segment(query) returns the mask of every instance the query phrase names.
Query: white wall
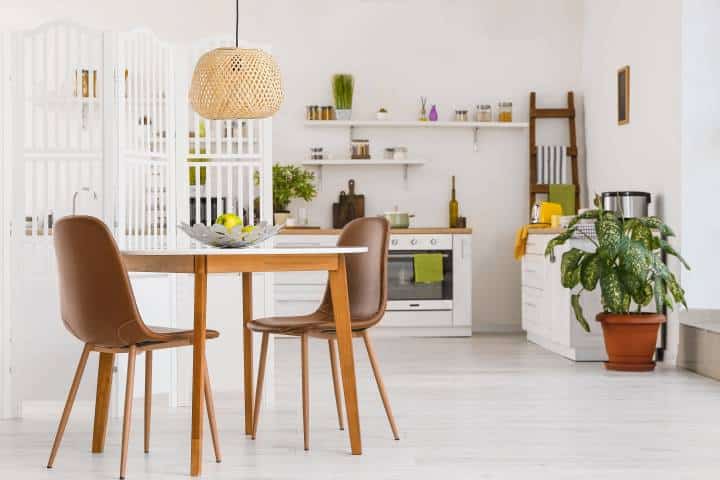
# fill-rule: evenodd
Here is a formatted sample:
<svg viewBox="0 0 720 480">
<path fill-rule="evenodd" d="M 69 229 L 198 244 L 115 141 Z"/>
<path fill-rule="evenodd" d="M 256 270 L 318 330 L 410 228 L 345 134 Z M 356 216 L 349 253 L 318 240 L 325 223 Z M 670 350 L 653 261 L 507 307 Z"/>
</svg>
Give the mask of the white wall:
<svg viewBox="0 0 720 480">
<path fill-rule="evenodd" d="M 654 212 L 663 217 L 678 233 L 681 226 L 681 96 L 681 0 L 586 0 L 584 4 L 584 30 L 582 75 L 586 117 L 586 167 L 590 193 L 612 190 L 639 190 L 653 192 Z M 618 68 L 630 64 L 630 123 L 622 126 L 617 125 L 616 75 Z M 669 317 L 668 344 L 668 359 L 673 362 L 677 351 L 677 314 Z M 677 272 L 677 264 L 673 262 L 672 266 Z"/>
<path fill-rule="evenodd" d="M 380 105 L 389 109 L 393 118 L 415 118 L 418 110 L 418 97 L 424 95 L 439 106 L 442 118 L 448 118 L 453 107 L 513 100 L 516 120 L 527 120 L 528 91 L 537 90 L 540 104 L 563 106 L 566 90 L 578 90 L 582 31 L 582 4 L 574 0 L 459 0 L 450 2 L 389 0 L 329 1 L 254 0 L 241 2 L 241 38 L 271 45 L 283 72 L 287 95 L 286 103 L 274 120 L 274 158 L 281 163 L 301 162 L 310 146 L 320 145 L 339 155 L 347 146 L 347 132 L 310 129 L 303 126 L 305 104 L 331 104 L 330 76 L 344 70 L 356 75 L 355 117 L 368 119 Z M 473 152 L 471 131 L 358 131 L 358 135 L 370 138 L 374 153 L 379 154 L 385 146 L 408 145 L 410 154 L 428 159 L 428 165 L 411 170 L 408 190 L 404 191 L 400 168 L 358 168 L 327 171 L 320 196 L 308 207 L 312 222 L 326 226 L 330 224 L 330 205 L 350 177 L 356 179 L 358 190 L 366 195 L 366 214 L 371 215 L 397 207 L 417 213 L 415 226 L 445 226 L 451 174 L 457 175 L 460 208 L 474 229 L 474 330 L 520 330 L 519 266 L 511 257 L 514 230 L 526 220 L 528 171 L 527 130 L 482 132 L 479 152 Z M 187 41 L 233 30 L 233 1 L 207 2 L 199 9 L 193 0 L 128 1 L 115 3 L 91 4 L 78 0 L 56 2 L 29 0 L 24 6 L 5 13 L 4 23 L 34 24 L 44 18 L 70 17 L 78 22 L 105 28 L 123 29 L 143 25 L 172 41 Z M 549 120 L 539 131 L 539 141 L 548 143 L 567 142 L 566 123 Z M 167 12 L 188 12 L 176 16 Z"/>
<path fill-rule="evenodd" d="M 720 268 L 720 258 L 718 254 L 717 239 L 720 235 L 720 228 L 712 215 L 720 188 L 720 88 L 720 51 L 712 46 L 720 44 L 720 3 L 716 0 L 685 0 L 683 4 L 682 67 L 682 199 L 682 242 L 685 256 L 693 270 L 683 274 L 684 287 L 689 291 L 688 298 L 690 308 L 719 308 L 717 273 Z"/>
</svg>

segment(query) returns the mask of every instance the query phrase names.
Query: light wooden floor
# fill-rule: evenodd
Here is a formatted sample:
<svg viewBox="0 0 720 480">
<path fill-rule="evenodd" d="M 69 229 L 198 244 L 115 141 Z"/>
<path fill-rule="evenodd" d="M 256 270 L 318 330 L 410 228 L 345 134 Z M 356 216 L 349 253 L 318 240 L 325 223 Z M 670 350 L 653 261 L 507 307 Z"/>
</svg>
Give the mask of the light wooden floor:
<svg viewBox="0 0 720 480">
<path fill-rule="evenodd" d="M 584 479 L 720 479 L 720 383 L 681 370 L 662 368 L 652 374 L 622 374 L 605 372 L 599 364 L 573 364 L 525 342 L 520 336 L 477 336 L 471 339 L 382 339 L 375 342 L 401 433 L 401 441 L 393 441 L 362 345 L 356 342 L 364 456 L 350 457 L 346 433 L 337 430 L 325 342 L 311 340 L 311 452 L 302 451 L 298 341 L 279 340 L 277 352 L 276 403 L 263 413 L 256 442 L 243 436 L 242 402 L 239 395 L 217 395 L 224 463 L 212 463 L 209 434 L 205 449 L 205 478 L 240 479 Z M 0 479 L 63 479 L 116 478 L 119 458 L 120 420 L 111 420 L 105 455 L 89 454 L 91 418 L 79 411 L 74 413 L 53 471 L 44 469 L 57 416 L 0 423 Z M 136 406 L 128 464 L 128 479 L 187 478 L 189 409 L 169 410 L 158 401 L 154 409 L 154 428 L 151 455 L 143 455 L 141 403 Z"/>
</svg>

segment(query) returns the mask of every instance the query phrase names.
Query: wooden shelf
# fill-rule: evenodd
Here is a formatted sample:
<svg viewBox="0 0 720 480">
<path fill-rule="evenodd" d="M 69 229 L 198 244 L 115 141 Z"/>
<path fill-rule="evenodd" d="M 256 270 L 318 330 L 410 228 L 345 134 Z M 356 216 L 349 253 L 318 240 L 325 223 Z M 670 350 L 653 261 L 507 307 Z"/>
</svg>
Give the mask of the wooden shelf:
<svg viewBox="0 0 720 480">
<path fill-rule="evenodd" d="M 304 165 L 320 166 L 333 165 L 350 165 L 354 166 L 381 165 L 399 166 L 408 165 L 422 165 L 426 163 L 425 160 L 414 159 L 398 160 L 387 160 L 365 159 L 332 159 L 328 160 L 306 160 L 301 163 Z"/>
<path fill-rule="evenodd" d="M 355 127 L 400 128 L 500 128 L 502 129 L 525 128 L 529 127 L 527 122 L 482 122 L 460 121 L 405 121 L 383 120 L 315 120 L 313 121 L 305 121 L 305 126 L 316 127 Z"/>
<path fill-rule="evenodd" d="M 420 166 L 426 164 L 425 160 L 417 159 L 395 160 L 356 159 L 332 159 L 328 160 L 306 160 L 301 163 L 305 166 L 312 166 L 318 168 L 318 181 L 322 186 L 322 169 L 326 166 L 377 166 L 399 166 L 403 167 L 403 180 L 407 186 L 408 176 L 408 167 L 413 165 Z"/>
</svg>

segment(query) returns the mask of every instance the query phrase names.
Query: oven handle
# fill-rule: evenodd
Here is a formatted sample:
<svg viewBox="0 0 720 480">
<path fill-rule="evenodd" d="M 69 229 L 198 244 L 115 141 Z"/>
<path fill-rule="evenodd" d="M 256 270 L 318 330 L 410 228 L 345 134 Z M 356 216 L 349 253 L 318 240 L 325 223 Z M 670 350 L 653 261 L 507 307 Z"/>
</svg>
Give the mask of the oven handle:
<svg viewBox="0 0 720 480">
<path fill-rule="evenodd" d="M 414 258 L 414 254 L 393 254 L 391 250 L 389 253 L 389 257 L 393 258 L 404 259 L 410 259 Z M 444 258 L 448 258 L 450 254 L 444 253 L 440 255 Z"/>
</svg>

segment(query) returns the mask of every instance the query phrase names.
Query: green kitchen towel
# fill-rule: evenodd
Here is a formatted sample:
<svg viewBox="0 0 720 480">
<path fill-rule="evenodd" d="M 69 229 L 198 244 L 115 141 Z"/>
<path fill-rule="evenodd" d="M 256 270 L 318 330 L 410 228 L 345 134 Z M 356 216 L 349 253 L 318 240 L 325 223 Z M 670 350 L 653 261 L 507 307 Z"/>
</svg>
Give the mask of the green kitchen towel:
<svg viewBox="0 0 720 480">
<path fill-rule="evenodd" d="M 443 255 L 439 253 L 415 254 L 414 257 L 415 283 L 433 283 L 442 282 L 444 278 L 443 263 Z"/>
<path fill-rule="evenodd" d="M 562 207 L 563 215 L 567 216 L 576 214 L 575 195 L 575 184 L 549 184 L 549 191 L 548 200 L 551 202 L 560 204 Z"/>
</svg>

